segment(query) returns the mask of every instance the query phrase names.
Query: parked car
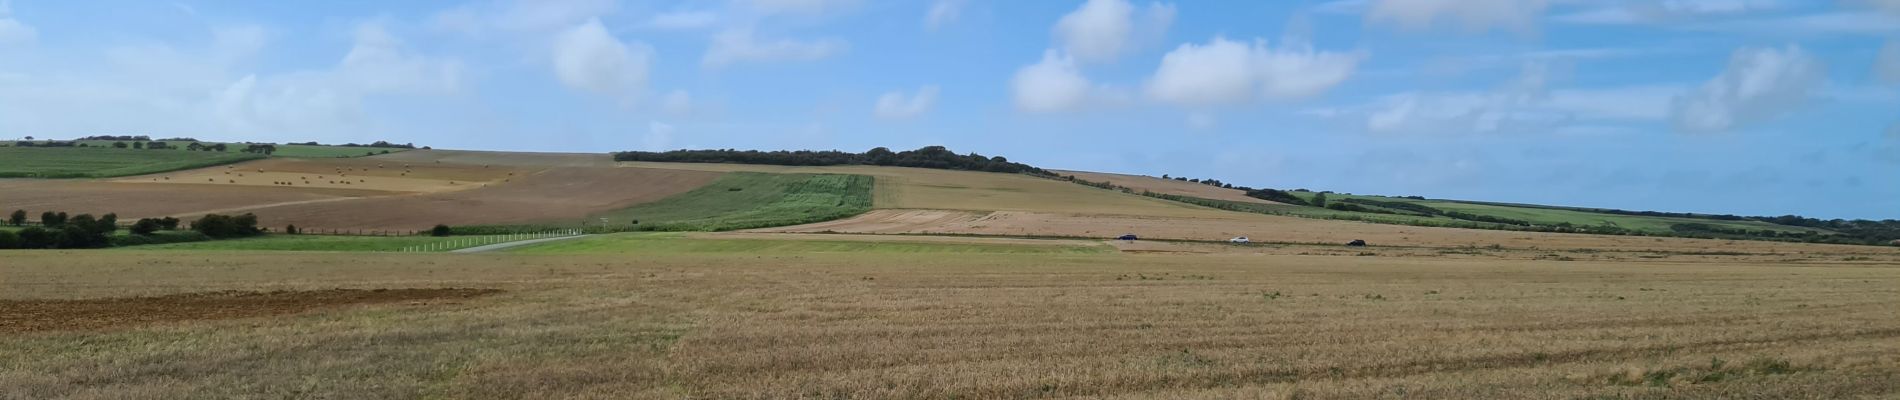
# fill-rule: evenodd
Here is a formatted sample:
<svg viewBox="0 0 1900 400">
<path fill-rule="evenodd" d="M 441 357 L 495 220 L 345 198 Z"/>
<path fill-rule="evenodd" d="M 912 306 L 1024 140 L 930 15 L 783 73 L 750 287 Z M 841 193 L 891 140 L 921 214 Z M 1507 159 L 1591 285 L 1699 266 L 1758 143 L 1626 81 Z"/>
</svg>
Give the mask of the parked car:
<svg viewBox="0 0 1900 400">
<path fill-rule="evenodd" d="M 1250 243 L 1250 239 L 1245 236 L 1239 236 L 1229 240 L 1230 243 L 1241 244 Z"/>
<path fill-rule="evenodd" d="M 1138 240 L 1137 235 L 1133 234 L 1125 234 L 1115 238 L 1118 240 L 1125 240 L 1129 241 Z"/>
</svg>

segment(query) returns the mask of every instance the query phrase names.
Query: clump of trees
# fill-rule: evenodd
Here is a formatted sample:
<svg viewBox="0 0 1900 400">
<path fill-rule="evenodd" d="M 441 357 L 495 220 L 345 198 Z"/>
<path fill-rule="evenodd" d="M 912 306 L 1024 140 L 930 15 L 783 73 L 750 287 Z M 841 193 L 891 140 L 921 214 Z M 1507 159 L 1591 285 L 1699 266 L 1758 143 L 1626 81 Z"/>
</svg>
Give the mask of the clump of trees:
<svg viewBox="0 0 1900 400">
<path fill-rule="evenodd" d="M 145 236 L 149 236 L 160 230 L 177 230 L 180 220 L 173 217 L 166 217 L 162 218 L 143 218 L 135 222 L 131 228 L 131 232 L 137 235 Z"/>
<path fill-rule="evenodd" d="M 244 148 L 239 150 L 240 152 L 251 153 L 255 153 L 268 155 L 272 154 L 277 150 L 276 145 L 265 143 L 263 144 L 249 144 Z"/>
<path fill-rule="evenodd" d="M 256 215 L 247 213 L 242 215 L 234 216 L 215 214 L 208 214 L 191 223 L 191 229 L 210 237 L 221 239 L 254 236 L 261 234 L 265 231 L 258 227 Z"/>
<path fill-rule="evenodd" d="M 445 224 L 437 224 L 430 231 L 430 235 L 438 237 L 445 237 L 453 234 L 453 229 Z"/>
<path fill-rule="evenodd" d="M 807 166 L 863 165 L 891 166 L 1010 173 L 1024 173 L 1052 177 L 1056 175 L 1035 166 L 1013 162 L 1002 156 L 990 157 L 974 153 L 963 155 L 953 152 L 942 146 L 929 146 L 915 150 L 895 152 L 881 146 L 862 153 L 852 153 L 833 150 L 827 151 L 742 151 L 730 149 L 716 150 L 678 150 L 661 152 L 630 151 L 613 153 L 616 161 L 678 162 L 691 163 L 724 163 Z"/>
<path fill-rule="evenodd" d="M 118 229 L 116 215 L 111 213 L 97 218 L 90 214 L 80 214 L 69 219 L 64 217 L 64 213 L 57 213 L 58 219 L 41 225 L 23 228 L 17 232 L 0 231 L 0 249 L 76 249 L 106 247 L 110 244 L 109 236 Z M 22 211 L 15 215 L 24 215 Z"/>
</svg>

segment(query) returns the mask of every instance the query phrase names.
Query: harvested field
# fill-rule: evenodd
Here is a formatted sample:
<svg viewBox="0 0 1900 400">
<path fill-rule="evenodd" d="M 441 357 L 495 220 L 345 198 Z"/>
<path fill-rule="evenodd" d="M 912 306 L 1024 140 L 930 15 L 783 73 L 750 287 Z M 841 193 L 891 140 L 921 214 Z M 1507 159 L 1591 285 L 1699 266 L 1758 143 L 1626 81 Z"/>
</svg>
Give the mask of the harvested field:
<svg viewBox="0 0 1900 400">
<path fill-rule="evenodd" d="M 313 159 L 277 158 L 234 165 L 120 179 L 115 182 L 159 184 L 238 185 L 296 188 L 351 189 L 407 193 L 440 192 L 478 188 L 485 184 L 500 183 L 513 177 L 526 175 L 539 169 L 485 166 L 481 165 L 394 162 L 376 158 L 347 158 Z"/>
<path fill-rule="evenodd" d="M 1056 174 L 1073 176 L 1079 179 L 1094 182 L 1107 182 L 1119 186 L 1129 188 L 1137 192 L 1146 191 L 1165 194 L 1229 201 L 1264 204 L 1282 204 L 1275 202 L 1246 196 L 1244 191 L 1190 182 L 1138 175 L 1052 170 Z"/>
<path fill-rule="evenodd" d="M 579 219 L 591 215 L 661 199 L 692 190 L 711 182 L 722 174 L 712 172 L 630 168 L 551 168 L 528 176 L 518 176 L 510 181 L 467 190 L 413 195 L 376 197 L 346 201 L 298 204 L 245 210 L 274 225 L 291 224 L 309 228 L 328 229 L 420 230 L 439 224 L 459 225 L 533 223 Z"/>
<path fill-rule="evenodd" d="M 876 178 L 874 207 L 885 209 L 924 209 L 986 211 L 1032 211 L 1201 217 L 1222 215 L 1228 212 L 1197 206 L 1094 188 L 1063 181 L 1011 174 L 896 167 L 852 166 L 820 167 L 796 167 L 761 165 L 623 162 L 621 166 L 712 171 L 745 171 L 779 173 L 827 173 L 868 175 Z"/>
<path fill-rule="evenodd" d="M 1403 226 L 1226 212 L 1221 218 L 1191 218 L 1156 216 L 1067 214 L 1007 211 L 988 213 L 936 210 L 876 210 L 853 218 L 798 226 L 761 229 L 754 232 L 817 232 L 911 234 L 951 234 L 1109 238 L 1130 232 L 1147 239 L 1223 241 L 1236 236 L 1247 236 L 1257 242 L 1342 244 L 1358 238 L 1380 246 L 1453 248 L 1497 246 L 1514 249 L 1581 249 L 1712 253 L 1787 254 L 1814 253 L 1900 255 L 1900 248 L 1871 246 L 1821 245 L 1775 242 L 1542 233 Z"/>
<path fill-rule="evenodd" d="M 0 334 L 10 334 L 52 331 L 99 330 L 181 321 L 231 319 L 287 315 L 322 309 L 361 304 L 407 303 L 414 304 L 465 299 L 500 292 L 492 289 L 333 289 L 317 291 L 227 291 L 142 297 L 66 300 L 0 300 Z"/>
<path fill-rule="evenodd" d="M 25 209 L 35 213 L 46 210 L 96 214 L 117 213 L 122 220 L 200 213 L 212 210 L 231 210 L 275 204 L 341 200 L 385 194 L 384 192 L 356 189 L 299 188 L 291 189 L 262 186 L 178 184 L 161 185 L 96 181 L 64 181 L 0 179 L 0 209 L 7 210 Z"/>
<path fill-rule="evenodd" d="M 74 258 L 70 252 L 12 253 L 0 268 L 0 293 L 12 299 L 150 295 L 218 290 L 283 290 L 430 285 L 502 288 L 510 293 L 450 307 L 360 307 L 235 323 L 174 324 L 97 332 L 0 335 L 0 392 L 24 398 L 93 397 L 192 398 L 784 398 L 1022 398 L 1890 398 L 1900 394 L 1900 311 L 1891 306 L 1900 289 L 1900 265 L 1721 262 L 1622 263 L 1218 254 L 832 254 L 480 255 L 249 253 L 221 254 L 110 252 Z"/>
</svg>

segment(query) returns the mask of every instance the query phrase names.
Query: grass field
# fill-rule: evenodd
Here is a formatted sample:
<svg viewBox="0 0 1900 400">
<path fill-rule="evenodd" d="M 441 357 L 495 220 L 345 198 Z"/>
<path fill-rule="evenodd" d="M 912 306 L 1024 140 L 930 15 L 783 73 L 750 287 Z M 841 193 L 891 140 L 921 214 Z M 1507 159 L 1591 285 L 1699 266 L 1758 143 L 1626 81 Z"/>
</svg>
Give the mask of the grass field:
<svg viewBox="0 0 1900 400">
<path fill-rule="evenodd" d="M 712 182 L 696 189 L 656 201 L 598 215 L 594 218 L 608 218 L 609 224 L 622 225 L 637 220 L 641 226 L 661 230 L 688 231 L 716 231 L 790 225 L 837 219 L 859 214 L 871 209 L 873 178 L 859 175 L 815 174 L 778 174 L 740 172 L 724 174 Z"/>
<path fill-rule="evenodd" d="M 844 253 L 878 254 L 893 253 L 1017 254 L 1095 254 L 1113 252 L 1113 248 L 1102 244 L 1078 245 L 1072 243 L 1010 244 L 880 240 L 860 238 L 856 240 L 832 240 L 816 238 L 793 240 L 754 238 L 695 238 L 683 233 L 621 233 L 518 247 L 507 252 L 526 254 L 644 254 L 701 253 L 750 254 Z"/>
<path fill-rule="evenodd" d="M 0 177 L 67 178 L 101 178 L 147 174 L 213 166 L 263 158 L 262 155 L 234 152 L 208 152 L 118 149 L 89 147 L 83 148 L 36 148 L 0 147 Z"/>
<path fill-rule="evenodd" d="M 242 318 L 245 302 L 213 307 L 215 314 L 168 313 L 166 321 L 79 330 L 0 334 L 0 393 L 25 398 L 876 398 L 1887 398 L 1900 395 L 1899 265 L 1835 264 L 1780 265 L 1770 261 L 1624 263 L 1332 256 L 910 253 L 756 252 L 743 250 L 591 254 L 242 253 L 181 251 L 17 252 L 0 265 L 0 309 L 32 306 L 42 299 L 94 299 L 236 290 L 294 294 L 284 290 L 470 288 L 503 290 L 480 297 L 315 307 L 291 314 Z"/>
</svg>

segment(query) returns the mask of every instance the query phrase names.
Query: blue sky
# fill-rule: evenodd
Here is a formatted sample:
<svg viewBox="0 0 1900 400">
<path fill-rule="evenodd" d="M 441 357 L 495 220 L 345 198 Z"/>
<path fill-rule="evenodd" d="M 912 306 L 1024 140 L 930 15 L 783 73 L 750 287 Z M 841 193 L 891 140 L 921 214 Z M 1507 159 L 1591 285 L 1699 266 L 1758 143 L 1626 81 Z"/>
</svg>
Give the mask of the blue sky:
<svg viewBox="0 0 1900 400">
<path fill-rule="evenodd" d="M 1900 218 L 1900 0 L 1695 0 L 991 1 L 976 0 L 392 1 L 351 0 L 314 2 L 0 0 L 0 138 L 130 134 L 228 140 L 356 142 L 390 140 L 448 148 L 589 152 L 686 148 L 830 149 L 907 148 L 938 144 L 1057 168 L 1210 177 L 1253 186 L 1675 211 L 1855 218 Z"/>
</svg>

